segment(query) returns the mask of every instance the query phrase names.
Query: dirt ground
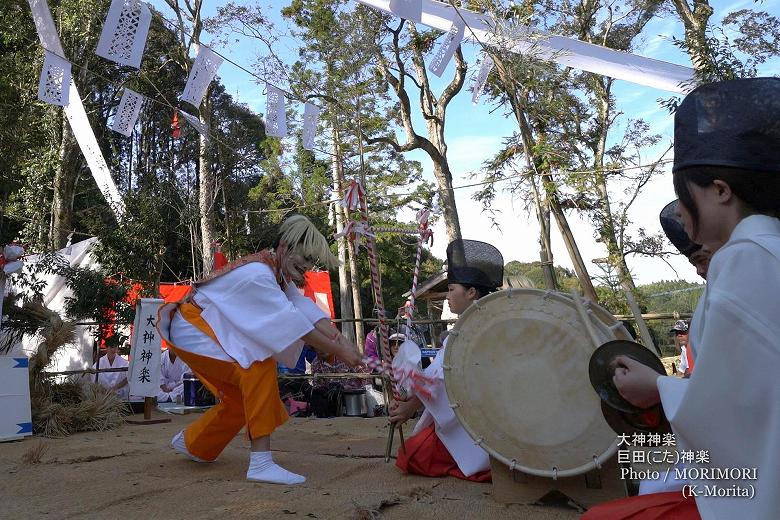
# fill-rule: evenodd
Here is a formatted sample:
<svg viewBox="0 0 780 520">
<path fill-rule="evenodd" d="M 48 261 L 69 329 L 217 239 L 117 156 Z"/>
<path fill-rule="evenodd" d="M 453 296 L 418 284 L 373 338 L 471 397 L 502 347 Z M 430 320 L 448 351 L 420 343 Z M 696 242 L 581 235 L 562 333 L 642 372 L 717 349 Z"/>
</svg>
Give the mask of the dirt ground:
<svg viewBox="0 0 780 520">
<path fill-rule="evenodd" d="M 0 443 L 0 518 L 17 519 L 29 518 L 172 519 L 228 518 L 404 519 L 566 519 L 579 517 L 575 511 L 552 507 L 501 505 L 492 498 L 492 485 L 467 482 L 453 478 L 435 479 L 401 474 L 392 462 L 386 465 L 383 458 L 387 429 L 386 419 L 340 418 L 331 419 L 293 418 L 273 435 L 274 459 L 283 466 L 308 478 L 304 485 L 288 486 L 251 483 L 244 480 L 248 461 L 248 441 L 239 434 L 214 464 L 193 463 L 167 446 L 171 437 L 198 415 L 171 415 L 172 423 L 151 425 L 125 425 L 113 431 L 76 434 L 64 439 L 27 438 L 21 441 Z M 24 460 L 40 449 L 44 450 L 37 464 Z"/>
</svg>

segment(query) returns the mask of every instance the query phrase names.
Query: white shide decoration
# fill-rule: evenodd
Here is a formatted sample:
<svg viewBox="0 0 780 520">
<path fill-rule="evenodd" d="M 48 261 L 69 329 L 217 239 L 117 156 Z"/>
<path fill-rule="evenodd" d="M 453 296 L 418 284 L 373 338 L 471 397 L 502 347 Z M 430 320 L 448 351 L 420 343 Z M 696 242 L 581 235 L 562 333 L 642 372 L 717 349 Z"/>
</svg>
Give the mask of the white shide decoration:
<svg viewBox="0 0 780 520">
<path fill-rule="evenodd" d="M 287 134 L 285 103 L 285 97 L 283 92 L 279 89 L 269 84 L 266 87 L 267 93 L 265 122 L 267 135 L 279 138 L 284 138 Z"/>
<path fill-rule="evenodd" d="M 447 66 L 464 37 L 465 25 L 462 19 L 456 16 L 450 29 L 446 34 L 429 66 L 429 70 L 438 77 L 442 75 Z"/>
<path fill-rule="evenodd" d="M 130 136 L 137 120 L 145 98 L 141 95 L 127 88 L 125 88 L 119 105 L 113 119 L 111 129 L 125 136 Z"/>
<path fill-rule="evenodd" d="M 68 61 L 47 50 L 45 53 L 45 58 L 39 82 L 38 94 L 38 98 L 43 101 L 50 104 L 60 106 L 67 106 L 69 102 L 69 86 L 71 79 L 71 63 Z"/>
<path fill-rule="evenodd" d="M 313 150 L 315 145 L 315 141 L 320 111 L 321 109 L 313 103 L 307 102 L 304 109 L 303 136 L 303 148 L 306 150 Z"/>
<path fill-rule="evenodd" d="M 182 100 L 187 102 L 198 108 L 210 84 L 222 63 L 223 59 L 213 51 L 204 45 L 200 45 L 198 54 L 191 70 L 181 98 Z"/>
<path fill-rule="evenodd" d="M 147 38 L 152 16 L 149 8 L 146 4 L 138 0 L 113 0 L 109 9 L 101 34 L 96 51 L 97 55 L 119 64 L 139 69 L 141 62 Z"/>
</svg>

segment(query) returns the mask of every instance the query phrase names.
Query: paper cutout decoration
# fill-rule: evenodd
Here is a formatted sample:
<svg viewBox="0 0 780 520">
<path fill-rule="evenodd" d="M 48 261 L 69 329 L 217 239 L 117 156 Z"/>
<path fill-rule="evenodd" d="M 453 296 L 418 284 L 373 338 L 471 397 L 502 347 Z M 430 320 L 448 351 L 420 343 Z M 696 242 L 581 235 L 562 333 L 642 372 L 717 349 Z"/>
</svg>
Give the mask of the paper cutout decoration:
<svg viewBox="0 0 780 520">
<path fill-rule="evenodd" d="M 109 170 L 86 114 L 80 95 L 74 82 L 72 76 L 67 84 L 68 94 L 68 104 L 64 106 L 64 112 L 98 187 L 119 221 L 122 217 L 126 209 Z M 39 37 L 42 46 L 64 57 L 64 52 L 46 0 L 28 0 Z"/>
<path fill-rule="evenodd" d="M 119 105 L 111 126 L 112 130 L 129 137 L 133 131 L 145 98 L 141 95 L 129 89 L 125 88 Z"/>
<path fill-rule="evenodd" d="M 422 0 L 390 0 L 389 5 L 389 9 L 392 13 L 401 18 L 414 22 L 421 22 L 422 14 Z"/>
<path fill-rule="evenodd" d="M 69 86 L 71 79 L 71 63 L 64 59 L 48 51 L 45 51 L 45 58 L 39 82 L 38 94 L 38 98 L 47 103 L 63 107 L 69 105 Z"/>
<path fill-rule="evenodd" d="M 286 137 L 287 133 L 285 102 L 285 97 L 283 92 L 279 89 L 271 85 L 267 84 L 267 96 L 265 120 L 266 134 L 273 137 L 282 138 Z"/>
<path fill-rule="evenodd" d="M 312 103 L 308 102 L 305 104 L 303 128 L 303 148 L 306 150 L 313 150 L 315 145 L 315 140 L 319 116 L 321 109 Z"/>
<path fill-rule="evenodd" d="M 143 54 L 152 17 L 148 6 L 138 0 L 113 0 L 109 9 L 101 34 L 96 51 L 97 55 L 119 64 L 139 68 Z"/>
<path fill-rule="evenodd" d="M 456 17 L 450 29 L 441 43 L 434 57 L 429 66 L 429 70 L 438 77 L 442 75 L 447 66 L 464 37 L 465 25 L 460 17 Z"/>
<path fill-rule="evenodd" d="M 506 35 L 496 38 L 495 21 L 483 14 L 466 9 L 463 4 L 456 15 L 450 2 L 438 0 L 420 0 L 422 5 L 422 24 L 441 31 L 448 31 L 455 16 L 465 19 L 467 29 L 464 39 L 501 48 L 508 51 L 554 62 L 558 64 L 672 92 L 688 92 L 692 87 L 693 69 L 686 67 L 617 50 L 567 37 L 551 34 L 528 26 L 518 25 L 513 22 L 500 22 L 505 27 L 500 31 Z M 355 2 L 366 5 L 385 13 L 394 13 L 387 0 L 355 0 Z"/>
<path fill-rule="evenodd" d="M 195 128 L 198 133 L 202 135 L 208 142 L 209 139 L 209 133 L 207 125 L 199 120 L 199 118 L 180 109 L 179 112 L 186 121 Z"/>
<path fill-rule="evenodd" d="M 198 54 L 191 70 L 186 84 L 181 99 L 199 108 L 203 98 L 210 84 L 217 72 L 223 61 L 222 58 L 206 46 L 200 45 Z"/>
<path fill-rule="evenodd" d="M 488 76 L 493 67 L 494 63 L 491 57 L 484 53 L 482 53 L 482 59 L 480 68 L 474 82 L 472 96 L 472 103 L 477 104 L 487 81 Z"/>
</svg>

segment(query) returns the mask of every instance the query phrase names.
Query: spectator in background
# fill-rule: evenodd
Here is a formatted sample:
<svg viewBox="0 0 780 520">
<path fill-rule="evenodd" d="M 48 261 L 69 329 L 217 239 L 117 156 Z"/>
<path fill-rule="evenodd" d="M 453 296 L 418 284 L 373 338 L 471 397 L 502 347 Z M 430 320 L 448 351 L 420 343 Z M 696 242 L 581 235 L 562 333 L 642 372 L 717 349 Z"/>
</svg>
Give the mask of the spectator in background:
<svg viewBox="0 0 780 520">
<path fill-rule="evenodd" d="M 128 381 L 126 372 L 97 373 L 97 383 L 104 387 L 110 391 L 115 392 L 124 400 L 128 400 Z M 99 358 L 98 362 L 93 365 L 93 369 L 97 369 L 102 370 L 106 369 L 125 368 L 129 366 L 128 361 L 118 354 L 119 345 L 107 345 L 106 354 Z M 125 346 L 129 346 L 129 342 L 125 341 Z"/>
<path fill-rule="evenodd" d="M 684 378 L 690 377 L 693 364 L 691 358 L 691 354 L 688 348 L 688 335 L 689 325 L 683 320 L 677 320 L 669 332 L 674 335 L 674 340 L 675 346 L 680 353 L 680 359 L 678 369 Z"/>
<path fill-rule="evenodd" d="M 161 353 L 160 372 L 160 391 L 157 396 L 157 402 L 181 402 L 183 391 L 183 375 L 191 371 L 185 362 L 179 357 L 170 348 Z"/>
</svg>

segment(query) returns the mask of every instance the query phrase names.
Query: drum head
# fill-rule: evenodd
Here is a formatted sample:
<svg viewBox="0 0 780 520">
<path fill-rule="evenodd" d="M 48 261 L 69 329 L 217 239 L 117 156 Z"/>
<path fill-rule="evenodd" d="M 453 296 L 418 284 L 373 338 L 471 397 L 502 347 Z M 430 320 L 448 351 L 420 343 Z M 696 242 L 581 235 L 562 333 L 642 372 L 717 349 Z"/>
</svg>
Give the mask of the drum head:
<svg viewBox="0 0 780 520">
<path fill-rule="evenodd" d="M 549 477 L 578 475 L 594 469 L 616 452 L 617 438 L 603 417 L 598 396 L 592 391 L 588 376 L 588 362 L 595 349 L 570 297 L 563 294 L 530 289 L 512 289 L 493 293 L 478 301 L 462 314 L 449 337 L 444 357 L 444 377 L 447 393 L 458 419 L 472 438 L 492 456 L 515 469 L 534 475 Z M 618 338 L 629 339 L 627 331 L 608 312 L 593 304 L 588 304 L 588 314 L 596 334 L 604 342 Z"/>
</svg>

